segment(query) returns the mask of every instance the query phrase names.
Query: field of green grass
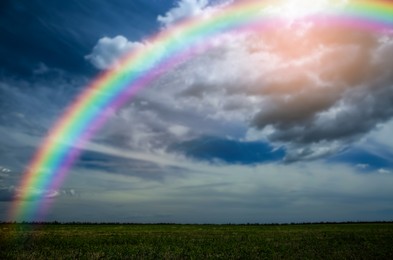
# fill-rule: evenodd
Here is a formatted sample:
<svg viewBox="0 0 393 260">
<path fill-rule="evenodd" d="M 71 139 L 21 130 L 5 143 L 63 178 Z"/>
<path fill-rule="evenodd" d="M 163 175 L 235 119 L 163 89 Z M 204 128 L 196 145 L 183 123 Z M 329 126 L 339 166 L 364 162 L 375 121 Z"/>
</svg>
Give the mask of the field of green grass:
<svg viewBox="0 0 393 260">
<path fill-rule="evenodd" d="M 124 225 L 106 224 L 98 225 L 70 224 L 47 224 L 43 225 L 19 224 L 0 224 L 0 259 L 153 259 L 204 259 L 208 258 L 229 259 L 393 259 L 393 223 L 354 223 L 350 224 L 315 224 L 293 225 Z"/>
</svg>

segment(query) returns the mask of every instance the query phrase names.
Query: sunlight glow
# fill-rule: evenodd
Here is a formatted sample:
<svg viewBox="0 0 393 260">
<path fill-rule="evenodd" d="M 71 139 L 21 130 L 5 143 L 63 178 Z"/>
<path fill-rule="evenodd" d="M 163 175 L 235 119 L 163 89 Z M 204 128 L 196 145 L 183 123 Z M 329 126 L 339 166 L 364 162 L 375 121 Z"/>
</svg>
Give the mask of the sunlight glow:
<svg viewBox="0 0 393 260">
<path fill-rule="evenodd" d="M 278 1 L 273 1 L 270 7 L 266 8 L 266 12 L 276 16 L 281 16 L 286 18 L 292 20 L 312 14 L 318 13 L 329 7 L 335 6 L 336 7 L 340 7 L 348 3 L 348 0 L 295 0 L 297 1 L 291 0 L 282 0 Z"/>
</svg>

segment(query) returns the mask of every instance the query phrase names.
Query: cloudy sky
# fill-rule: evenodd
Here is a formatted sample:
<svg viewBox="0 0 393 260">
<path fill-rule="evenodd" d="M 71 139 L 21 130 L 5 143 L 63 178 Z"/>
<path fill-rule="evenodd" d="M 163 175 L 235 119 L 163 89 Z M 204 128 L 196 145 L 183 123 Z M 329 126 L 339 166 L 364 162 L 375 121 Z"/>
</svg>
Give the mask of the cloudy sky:
<svg viewBox="0 0 393 260">
<path fill-rule="evenodd" d="M 87 144 L 59 190 L 36 190 L 37 195 L 42 195 L 52 203 L 46 220 L 69 221 L 217 223 L 393 220 L 393 79 L 393 35 L 336 27 L 320 27 L 312 23 L 296 23 L 296 16 L 302 10 L 291 4 L 270 7 L 269 12 L 288 18 L 288 24 L 262 32 L 230 33 L 220 36 L 213 47 L 166 72 L 111 116 L 103 127 Z M 29 162 L 50 129 L 80 92 L 103 71 L 116 67 L 119 56 L 147 46 L 150 36 L 172 28 L 185 19 L 201 19 L 231 5 L 237 1 L 181 0 L 166 1 L 156 0 L 87 0 L 79 1 L 7 0 L 0 3 L 0 210 L 0 220 L 6 220 L 8 210 L 20 191 L 18 185 Z M 318 0 L 308 10 L 322 11 L 328 1 Z"/>
</svg>

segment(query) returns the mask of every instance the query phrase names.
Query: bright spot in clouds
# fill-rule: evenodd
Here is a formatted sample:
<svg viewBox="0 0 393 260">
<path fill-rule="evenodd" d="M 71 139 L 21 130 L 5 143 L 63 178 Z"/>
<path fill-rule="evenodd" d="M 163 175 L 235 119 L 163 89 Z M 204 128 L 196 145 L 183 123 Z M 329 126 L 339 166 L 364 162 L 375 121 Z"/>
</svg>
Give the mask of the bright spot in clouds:
<svg viewBox="0 0 393 260">
<path fill-rule="evenodd" d="M 347 0 L 295 0 L 297 1 L 289 0 L 279 0 L 274 2 L 266 8 L 265 12 L 269 13 L 275 16 L 282 17 L 289 20 L 309 15 L 318 13 L 322 11 L 328 7 L 337 6 L 341 6 L 347 3 Z"/>
</svg>

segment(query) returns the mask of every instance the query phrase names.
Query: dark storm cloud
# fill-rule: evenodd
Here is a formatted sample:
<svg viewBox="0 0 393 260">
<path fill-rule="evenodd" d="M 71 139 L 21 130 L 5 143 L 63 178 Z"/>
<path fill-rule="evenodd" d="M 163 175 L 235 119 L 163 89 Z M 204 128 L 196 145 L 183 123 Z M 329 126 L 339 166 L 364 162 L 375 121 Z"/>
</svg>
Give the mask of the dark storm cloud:
<svg viewBox="0 0 393 260">
<path fill-rule="evenodd" d="M 290 147 L 303 146 L 303 156 L 307 154 L 305 145 L 317 145 L 318 143 L 339 141 L 343 144 L 352 142 L 373 129 L 379 124 L 387 121 L 393 117 L 393 64 L 392 59 L 386 59 L 393 54 L 392 38 L 354 31 L 329 29 L 324 31 L 322 35 L 317 32 L 309 31 L 301 40 L 306 42 L 302 45 L 305 49 L 309 44 L 322 50 L 309 49 L 311 54 L 314 50 L 317 58 L 309 62 L 305 62 L 300 69 L 296 66 L 289 66 L 279 72 L 285 78 L 271 78 L 264 81 L 265 86 L 260 89 L 258 93 L 269 97 L 263 108 L 252 117 L 251 126 L 261 130 L 270 125 L 274 130 L 267 135 L 267 139 L 273 142 L 283 142 L 288 143 Z M 296 48 L 284 49 L 280 55 L 285 56 L 295 57 L 303 52 Z M 322 45 L 315 45 L 314 41 L 320 41 Z M 309 152 L 313 153 L 314 149 L 310 147 Z"/>
<path fill-rule="evenodd" d="M 330 103 L 328 95 L 324 96 L 324 93 L 317 93 L 316 97 L 311 93 L 305 93 L 295 97 L 289 101 L 280 100 L 270 108 L 272 111 L 262 111 L 253 118 L 253 126 L 260 126 L 273 125 L 276 131 L 268 137 L 273 141 L 289 141 L 301 143 L 306 143 L 317 142 L 323 140 L 331 141 L 332 140 L 349 139 L 368 132 L 374 128 L 378 123 L 382 123 L 393 117 L 393 75 L 377 82 L 365 82 L 366 86 L 343 93 L 339 100 L 334 100 Z"/>
</svg>

